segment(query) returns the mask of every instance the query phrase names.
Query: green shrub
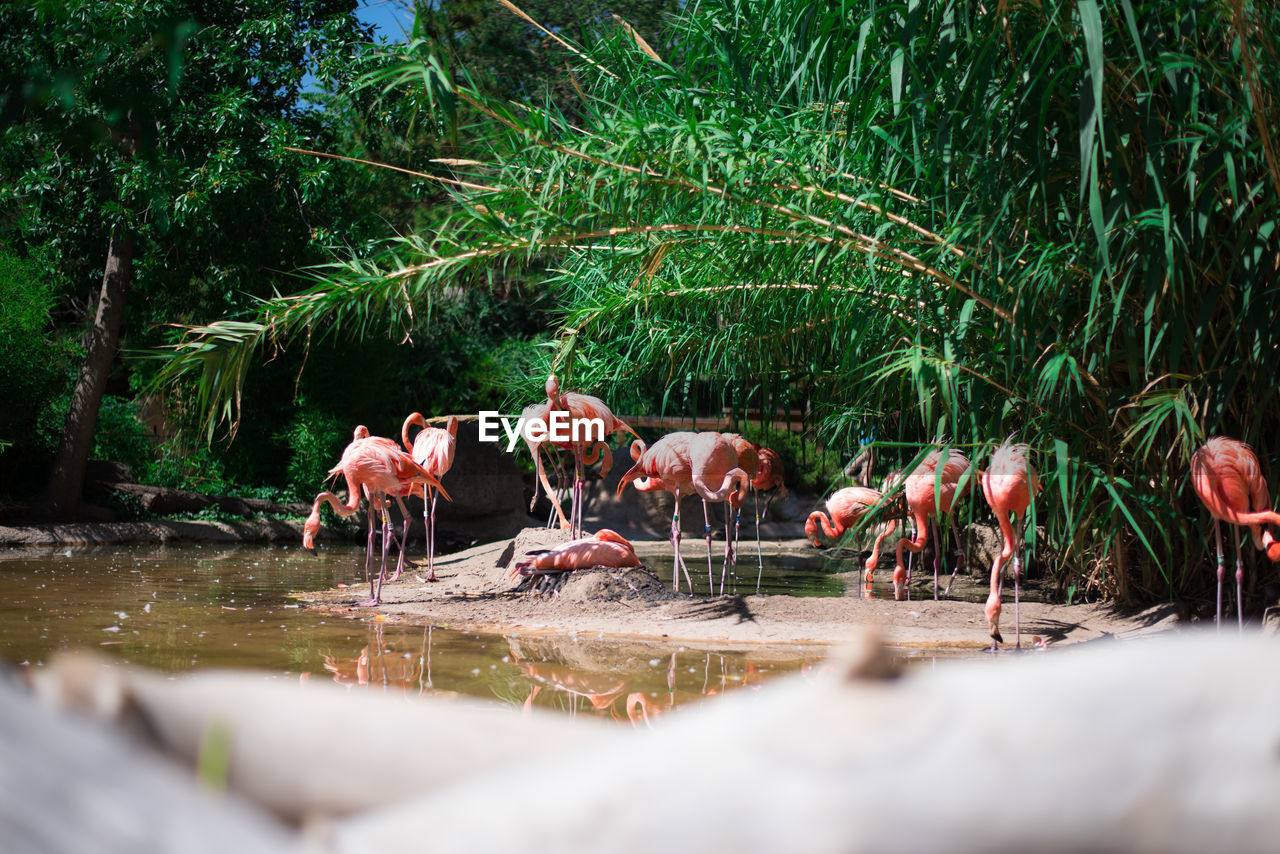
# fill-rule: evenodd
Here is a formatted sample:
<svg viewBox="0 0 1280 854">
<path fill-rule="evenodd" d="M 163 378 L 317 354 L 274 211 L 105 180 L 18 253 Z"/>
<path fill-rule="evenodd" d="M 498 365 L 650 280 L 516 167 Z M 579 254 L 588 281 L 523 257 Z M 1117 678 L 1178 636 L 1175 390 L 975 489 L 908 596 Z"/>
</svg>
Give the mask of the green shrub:
<svg viewBox="0 0 1280 854">
<path fill-rule="evenodd" d="M 349 429 L 334 415 L 317 409 L 304 399 L 300 401 L 297 413 L 283 433 L 275 437 L 277 443 L 288 446 L 289 459 L 287 467 L 287 478 L 292 497 L 305 500 L 314 496 L 328 477 L 328 472 L 338 459 L 345 441 L 349 436 Z"/>
<path fill-rule="evenodd" d="M 36 262 L 0 251 L 0 399 L 10 404 L 0 408 L 0 441 L 10 442 L 19 447 L 28 446 L 35 433 L 37 416 L 56 385 L 64 361 L 62 352 L 45 331 L 56 299 L 53 288 Z"/>
</svg>

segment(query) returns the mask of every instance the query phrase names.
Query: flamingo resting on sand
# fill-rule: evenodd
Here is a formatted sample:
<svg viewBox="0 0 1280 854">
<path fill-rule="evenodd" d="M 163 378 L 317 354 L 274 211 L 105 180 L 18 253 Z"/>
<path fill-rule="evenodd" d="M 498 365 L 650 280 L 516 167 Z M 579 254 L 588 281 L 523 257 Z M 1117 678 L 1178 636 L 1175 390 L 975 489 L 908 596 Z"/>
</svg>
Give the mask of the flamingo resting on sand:
<svg viewBox="0 0 1280 854">
<path fill-rule="evenodd" d="M 896 562 L 894 574 L 895 599 L 902 600 L 907 594 L 906 575 L 902 557 L 904 548 L 911 552 L 919 553 L 927 543 L 929 538 L 927 524 L 943 513 L 950 513 L 957 502 L 972 485 L 971 481 L 960 482 L 969 474 L 970 463 L 964 455 L 954 449 L 948 450 L 944 459 L 944 449 L 935 449 L 908 475 L 904 489 L 908 511 L 917 525 L 914 539 L 900 538 L 896 545 Z M 938 577 L 941 564 L 943 547 L 935 525 L 934 588 L 934 599 L 938 599 Z"/>
<path fill-rule="evenodd" d="M 573 537 L 580 537 L 582 532 L 582 509 L 585 465 L 602 457 L 602 476 L 607 476 L 612 460 L 603 439 L 621 430 L 637 436 L 630 426 L 614 416 L 609 407 L 598 397 L 571 391 L 561 391 L 556 375 L 550 374 L 545 385 L 547 401 L 527 407 L 521 412 L 525 421 L 540 420 L 547 425 L 549 438 L 543 442 L 527 442 L 531 453 L 534 457 L 539 481 L 546 490 L 560 520 L 562 528 L 568 529 Z M 566 519 L 546 476 L 539 452 L 547 440 L 557 447 L 570 450 L 574 456 L 575 470 L 570 517 Z M 567 413 L 571 440 L 566 442 L 551 439 L 552 414 L 557 412 Z M 586 421 L 597 420 L 603 425 L 602 434 L 594 437 L 585 429 Z M 588 452 L 593 456 L 588 462 Z"/>
<path fill-rule="evenodd" d="M 415 462 L 438 479 L 442 478 L 451 468 L 455 453 L 458 418 L 450 415 L 445 428 L 429 427 L 421 413 L 415 412 L 408 416 L 402 426 L 402 443 Z M 424 534 L 427 542 L 428 582 L 439 581 L 434 572 L 434 553 L 435 519 L 437 491 L 424 481 L 420 484 L 423 500 Z M 409 436 L 410 427 L 415 424 L 423 428 L 410 443 Z"/>
<path fill-rule="evenodd" d="M 357 511 L 362 493 L 367 495 L 370 507 L 365 572 L 370 584 L 371 598 L 358 604 L 368 606 L 379 604 L 381 585 L 386 572 L 386 559 L 390 537 L 383 537 L 381 568 L 375 585 L 372 572 L 375 517 L 379 512 L 384 513 L 388 495 L 397 497 L 405 493 L 406 484 L 420 480 L 430 484 L 448 497 L 436 478 L 417 464 L 391 440 L 368 436 L 368 432 L 361 427 L 356 430 L 356 438 L 346 448 L 337 466 L 330 470 L 329 475 L 341 474 L 347 482 L 348 496 L 345 503 L 330 491 L 321 492 L 314 500 L 311 512 L 304 525 L 303 547 L 315 554 L 314 540 L 320 524 L 320 508 L 326 502 L 341 516 L 352 516 Z M 384 521 L 384 528 L 389 530 L 389 521 Z"/>
<path fill-rule="evenodd" d="M 526 553 L 525 559 L 515 563 L 511 573 L 512 577 L 518 574 L 526 578 L 556 574 L 566 574 L 572 571 L 596 566 L 611 567 L 628 567 L 639 566 L 640 562 L 630 542 L 610 529 L 601 529 L 593 536 L 571 540 L 551 549 L 542 549 Z"/>
<path fill-rule="evenodd" d="M 1249 526 L 1255 547 L 1264 551 L 1271 562 L 1280 561 L 1280 543 L 1266 525 L 1280 523 L 1280 515 L 1272 510 L 1268 487 L 1262 476 L 1258 460 L 1251 448 L 1243 442 L 1219 436 L 1209 439 L 1193 455 L 1191 461 L 1192 482 L 1196 493 L 1214 518 L 1217 552 L 1217 594 L 1215 623 L 1220 629 L 1222 604 L 1222 586 L 1225 573 L 1225 555 L 1222 543 L 1221 522 L 1232 524 L 1236 550 L 1237 610 L 1239 628 L 1243 630 L 1243 567 L 1238 526 Z"/>
<path fill-rule="evenodd" d="M 680 547 L 681 533 L 679 518 L 679 507 L 682 497 L 694 493 L 689 445 L 695 434 L 690 432 L 678 431 L 663 436 L 646 449 L 644 441 L 636 438 L 629 449 L 635 465 L 621 477 L 616 493 L 620 497 L 626 485 L 631 482 L 638 491 L 644 492 L 662 489 L 671 492 L 674 498 L 671 532 L 670 537 L 674 552 L 673 587 L 679 592 L 680 572 L 683 570 L 691 595 L 694 591 L 691 578 L 682 556 Z"/>
<path fill-rule="evenodd" d="M 863 516 L 874 508 L 886 505 L 883 493 L 874 489 L 856 486 L 840 489 L 827 499 L 825 512 L 819 510 L 810 514 L 805 525 L 805 532 L 814 548 L 822 548 L 819 536 L 819 528 L 830 539 L 837 539 L 849 528 L 855 525 Z M 865 563 L 866 580 L 870 582 L 873 571 L 879 560 L 882 541 L 896 529 L 897 519 L 891 519 L 884 523 L 874 541 L 872 552 Z"/>
<path fill-rule="evenodd" d="M 1012 556 L 1015 593 L 1015 619 L 1016 635 L 1015 648 L 1020 650 L 1020 618 L 1019 614 L 1021 557 L 1019 553 L 1023 545 L 1024 515 L 1041 488 L 1037 472 L 1028 459 L 1029 450 L 1026 444 L 1013 444 L 1010 438 L 993 452 L 987 468 L 980 477 L 983 493 L 999 524 L 1003 538 L 1002 550 L 994 558 L 991 570 L 990 591 L 985 610 L 993 642 L 991 650 L 996 651 L 1003 639 L 999 631 L 999 619 L 1002 607 L 1002 566 Z M 1014 518 L 1017 528 L 1010 522 L 1010 513 Z"/>
</svg>

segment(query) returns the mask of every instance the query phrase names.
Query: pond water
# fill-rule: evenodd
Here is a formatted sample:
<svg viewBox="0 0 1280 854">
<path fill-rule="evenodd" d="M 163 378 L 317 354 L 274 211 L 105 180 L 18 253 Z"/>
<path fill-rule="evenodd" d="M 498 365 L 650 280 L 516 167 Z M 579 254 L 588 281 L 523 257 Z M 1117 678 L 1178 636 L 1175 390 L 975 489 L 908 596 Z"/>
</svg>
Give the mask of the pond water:
<svg viewBox="0 0 1280 854">
<path fill-rule="evenodd" d="M 336 546 L 319 561 L 296 547 L 227 547 L 218 545 L 0 550 L 0 580 L 7 594 L 0 602 L 0 657 L 25 666 L 42 666 L 58 649 L 91 648 L 126 661 L 169 672 L 216 666 L 256 668 L 267 678 L 330 680 L 355 688 L 405 695 L 456 693 L 517 705 L 534 705 L 634 721 L 732 689 L 752 686 L 777 675 L 810 669 L 826 655 L 823 647 L 716 648 L 629 641 L 579 634 L 558 637 L 485 634 L 387 624 L 373 612 L 353 618 L 307 610 L 288 594 L 358 582 L 363 550 Z M 801 595 L 858 595 L 858 580 L 832 574 L 850 568 L 817 556 L 769 561 L 761 574 L 761 592 Z M 754 549 L 735 581 L 740 592 L 754 592 L 756 571 Z M 892 596 L 887 573 L 872 593 Z"/>
<path fill-rule="evenodd" d="M 757 555 L 754 542 L 740 545 L 737 565 L 726 577 L 725 592 L 735 594 L 789 595 L 803 597 L 836 597 L 847 596 L 893 600 L 894 591 L 892 583 L 893 555 L 883 556 L 870 584 L 865 582 L 862 569 L 869 552 L 845 547 L 793 553 Z M 957 574 L 947 599 L 984 603 L 989 590 L 988 581 L 980 575 Z M 708 581 L 705 553 L 692 552 L 686 547 L 683 552 L 698 595 L 705 595 Z M 932 598 L 932 562 L 921 568 L 917 557 L 911 580 L 910 599 Z M 657 553 L 645 552 L 645 566 L 667 584 L 671 584 L 673 564 L 671 553 L 668 549 Z M 712 573 L 718 590 L 723 556 L 722 540 L 713 543 Z M 1023 589 L 1028 601 L 1042 601 L 1040 592 Z M 951 565 L 948 561 L 947 572 L 940 580 L 943 588 L 947 587 Z"/>
</svg>

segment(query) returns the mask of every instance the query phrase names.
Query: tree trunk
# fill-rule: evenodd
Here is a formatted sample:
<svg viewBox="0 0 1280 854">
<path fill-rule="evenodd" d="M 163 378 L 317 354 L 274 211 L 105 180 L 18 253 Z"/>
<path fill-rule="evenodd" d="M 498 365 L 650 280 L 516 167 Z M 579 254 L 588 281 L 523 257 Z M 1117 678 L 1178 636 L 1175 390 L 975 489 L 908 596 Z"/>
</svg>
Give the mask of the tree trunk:
<svg viewBox="0 0 1280 854">
<path fill-rule="evenodd" d="M 113 228 L 95 320 L 87 336 L 86 355 L 78 375 L 54 465 L 42 502 L 43 508 L 51 517 L 62 519 L 73 518 L 79 513 L 83 495 L 84 473 L 91 449 L 100 405 L 115 356 L 122 322 L 126 293 L 133 274 L 133 241 L 123 225 Z"/>
</svg>

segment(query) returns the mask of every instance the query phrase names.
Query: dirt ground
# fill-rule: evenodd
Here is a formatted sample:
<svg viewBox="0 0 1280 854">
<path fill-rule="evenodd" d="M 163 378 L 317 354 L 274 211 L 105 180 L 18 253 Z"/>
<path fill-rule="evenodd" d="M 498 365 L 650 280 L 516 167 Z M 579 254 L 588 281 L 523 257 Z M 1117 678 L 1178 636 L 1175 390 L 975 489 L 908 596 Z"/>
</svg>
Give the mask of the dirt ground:
<svg viewBox="0 0 1280 854">
<path fill-rule="evenodd" d="M 880 599 L 746 595 L 712 597 L 678 594 L 645 569 L 595 570 L 575 572 L 557 593 L 517 593 L 508 567 L 522 553 L 563 540 L 563 532 L 530 528 L 513 540 L 490 543 L 436 559 L 437 583 L 426 583 L 424 569 L 409 568 L 399 582 L 384 584 L 380 606 L 360 609 L 355 604 L 369 595 L 367 584 L 299 595 L 299 599 L 313 608 L 383 620 L 479 631 L 490 630 L 555 633 L 575 632 L 617 637 L 662 638 L 698 643 L 759 644 L 832 644 L 847 641 L 858 627 L 873 626 L 894 646 L 975 649 L 991 645 L 981 603 L 923 600 L 904 602 Z M 1126 614 L 1106 605 L 1021 604 L 1024 647 L 1038 639 L 1051 646 L 1116 637 L 1134 637 L 1184 626 L 1174 606 L 1163 606 Z M 641 561 L 655 564 L 671 561 L 668 542 L 634 542 Z M 1011 586 L 1007 584 L 1001 627 L 1008 648 L 1014 644 L 1014 619 Z M 774 553 L 803 552 L 809 547 L 801 539 L 766 544 Z M 695 568 L 703 543 L 685 542 L 686 561 Z"/>
</svg>

